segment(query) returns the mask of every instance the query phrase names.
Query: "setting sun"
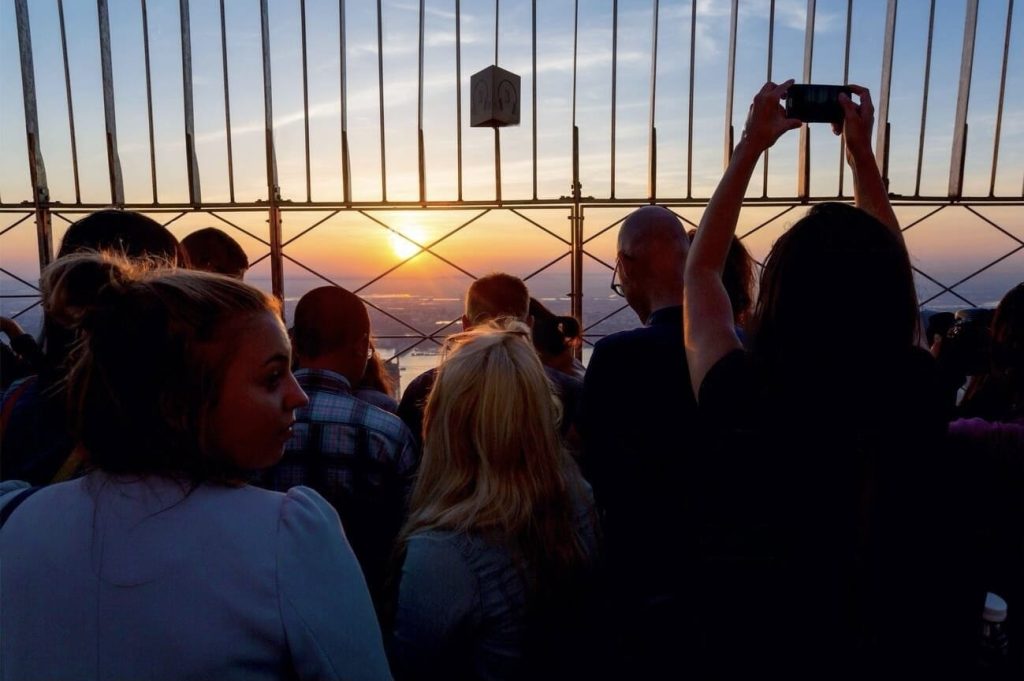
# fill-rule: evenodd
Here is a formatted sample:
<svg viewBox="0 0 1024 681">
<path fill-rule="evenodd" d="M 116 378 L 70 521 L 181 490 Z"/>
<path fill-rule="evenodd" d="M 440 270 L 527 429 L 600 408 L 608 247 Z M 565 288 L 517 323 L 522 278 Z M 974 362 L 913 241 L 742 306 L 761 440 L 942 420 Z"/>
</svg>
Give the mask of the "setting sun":
<svg viewBox="0 0 1024 681">
<path fill-rule="evenodd" d="M 424 244 L 426 239 L 426 233 L 423 228 L 416 225 L 401 228 L 401 233 L 393 232 L 389 235 L 389 243 L 395 255 L 402 260 L 407 259 L 417 254 L 422 250 L 414 241 L 420 244 Z"/>
</svg>

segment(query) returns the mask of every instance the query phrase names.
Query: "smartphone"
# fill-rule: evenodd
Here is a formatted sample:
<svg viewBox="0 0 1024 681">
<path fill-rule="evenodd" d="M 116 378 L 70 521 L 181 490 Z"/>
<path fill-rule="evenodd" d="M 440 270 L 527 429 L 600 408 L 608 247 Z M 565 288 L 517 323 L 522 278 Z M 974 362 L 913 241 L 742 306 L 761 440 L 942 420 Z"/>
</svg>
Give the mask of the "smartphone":
<svg viewBox="0 0 1024 681">
<path fill-rule="evenodd" d="M 849 97 L 853 92 L 845 86 L 836 85 L 795 84 L 788 89 L 785 108 L 787 117 L 798 119 L 805 122 L 822 122 L 835 123 L 843 121 L 843 111 L 838 101 L 838 94 L 843 93 Z"/>
</svg>

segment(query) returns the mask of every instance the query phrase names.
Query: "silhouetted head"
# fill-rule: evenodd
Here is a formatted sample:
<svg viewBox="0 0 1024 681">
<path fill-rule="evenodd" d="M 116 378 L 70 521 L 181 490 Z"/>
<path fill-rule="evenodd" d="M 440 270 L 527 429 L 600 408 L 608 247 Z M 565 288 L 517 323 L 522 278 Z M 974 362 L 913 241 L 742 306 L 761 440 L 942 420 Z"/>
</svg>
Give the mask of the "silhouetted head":
<svg viewBox="0 0 1024 681">
<path fill-rule="evenodd" d="M 990 421 L 1011 421 L 1024 417 L 1024 282 L 1013 288 L 1002 298 L 991 317 L 991 324 L 982 330 L 969 324 L 959 329 L 952 343 L 949 337 L 944 339 L 940 359 L 958 358 L 957 352 L 974 357 L 980 366 L 983 360 L 984 368 L 973 375 L 958 409 L 959 415 L 966 418 L 977 417 Z M 967 346 L 967 340 L 976 341 Z M 970 349 L 961 349 L 961 344 Z M 987 311 L 979 309 L 972 312 Z"/>
<path fill-rule="evenodd" d="M 570 351 L 580 342 L 580 324 L 574 317 L 556 315 L 539 301 L 531 297 L 530 302 L 529 313 L 533 320 L 532 329 L 532 341 L 542 360 Z"/>
<path fill-rule="evenodd" d="M 478 324 L 506 317 L 521 321 L 527 321 L 529 314 L 529 292 L 524 282 L 517 277 L 503 273 L 492 273 L 476 280 L 471 284 L 466 295 L 465 312 L 463 318 L 463 328 L 467 330 Z"/>
<path fill-rule="evenodd" d="M 147 258 L 166 261 L 170 265 L 181 264 L 179 243 L 172 233 L 159 223 L 144 215 L 131 211 L 109 209 L 94 212 L 72 224 L 64 235 L 57 258 L 84 251 L 107 251 L 133 259 Z"/>
<path fill-rule="evenodd" d="M 906 248 L 889 228 L 862 210 L 836 202 L 816 205 L 775 242 L 765 262 L 753 324 L 753 348 L 756 356 L 778 371 L 795 371 L 802 376 L 829 370 L 818 363 L 824 357 L 836 357 L 836 341 L 855 333 L 855 338 L 845 345 L 840 359 L 847 367 L 872 365 L 915 346 L 918 338 L 919 316 L 915 287 Z M 848 310 L 863 310 L 864 322 L 855 329 L 848 327 Z"/>
<path fill-rule="evenodd" d="M 130 211 L 108 209 L 94 212 L 72 224 L 64 235 L 58 254 L 58 259 L 76 253 L 102 252 L 133 260 L 145 260 L 156 266 L 174 267 L 185 261 L 185 257 L 176 238 L 163 226 L 142 214 Z M 75 341 L 74 333 L 54 321 L 49 314 L 44 313 L 42 337 L 47 364 L 45 373 L 48 381 L 58 381 L 64 370 L 63 366 L 71 346 Z"/>
<path fill-rule="evenodd" d="M 992 373 L 1006 374 L 1020 397 L 1024 397 L 1024 281 L 1009 291 L 1002 299 L 996 310 L 992 323 Z"/>
<path fill-rule="evenodd" d="M 293 410 L 307 401 L 289 371 L 290 348 L 275 299 L 250 286 L 225 277 L 177 269 L 161 268 L 107 254 L 75 254 L 58 259 L 43 274 L 42 294 L 46 311 L 80 339 L 70 359 L 67 381 L 68 410 L 74 436 L 86 449 L 88 464 L 115 474 L 183 476 L 194 482 L 206 480 L 239 480 L 240 472 L 272 465 L 280 458 L 293 420 Z"/>
<path fill-rule="evenodd" d="M 327 369 L 346 376 L 353 388 L 358 385 L 364 373 L 370 348 L 370 322 L 366 306 L 355 294 L 336 286 L 323 286 L 310 291 L 301 298 L 296 306 L 292 331 L 298 362 L 300 368 Z"/>
<path fill-rule="evenodd" d="M 627 302 L 644 323 L 653 312 L 665 307 L 681 305 L 683 286 L 683 274 L 690 241 L 679 218 L 669 210 L 660 206 L 645 206 L 633 212 L 625 219 L 618 233 L 616 268 Z"/>
<path fill-rule="evenodd" d="M 248 258 L 239 244 L 225 232 L 213 227 L 208 227 L 189 234 L 182 240 L 181 245 L 187 255 L 191 269 L 222 274 L 241 280 L 249 266 Z"/>
</svg>

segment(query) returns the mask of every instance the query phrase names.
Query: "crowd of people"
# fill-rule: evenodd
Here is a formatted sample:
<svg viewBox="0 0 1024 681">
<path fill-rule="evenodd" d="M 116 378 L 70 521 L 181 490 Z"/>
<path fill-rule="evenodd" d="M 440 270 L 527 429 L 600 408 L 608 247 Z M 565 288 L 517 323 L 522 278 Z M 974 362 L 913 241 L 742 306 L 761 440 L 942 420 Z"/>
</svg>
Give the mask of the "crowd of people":
<svg viewBox="0 0 1024 681">
<path fill-rule="evenodd" d="M 514 276 L 496 272 L 472 282 L 459 332 L 446 340 L 440 365 L 412 381 L 400 399 L 373 343 L 369 315 L 358 295 L 331 285 L 304 294 L 287 328 L 278 300 L 242 281 L 249 260 L 228 235 L 208 228 L 179 241 L 158 223 L 128 211 L 100 210 L 72 225 L 42 279 L 44 322 L 39 342 L 5 318 L 0 448 L 0 676 L 4 679 L 331 679 L 866 678 L 963 678 L 1024 672 L 1024 630 L 1014 612 L 1024 600 L 1024 283 L 1007 293 L 982 331 L 985 359 L 965 369 L 956 352 L 958 323 L 925 336 L 903 236 L 870 148 L 874 112 L 868 90 L 851 84 L 839 126 L 855 186 L 854 204 L 816 204 L 775 242 L 760 274 L 734 232 L 748 183 L 761 155 L 799 122 L 784 115 L 785 84 L 767 83 L 753 100 L 744 132 L 694 234 L 671 211 L 654 205 L 635 210 L 620 226 L 612 284 L 642 325 L 598 340 L 587 368 L 579 362 L 580 320 L 552 313 Z M 982 616 L 992 592 L 1009 603 L 1002 648 L 982 648 Z M 872 309 L 871 329 L 850 335 L 835 307 Z"/>
</svg>

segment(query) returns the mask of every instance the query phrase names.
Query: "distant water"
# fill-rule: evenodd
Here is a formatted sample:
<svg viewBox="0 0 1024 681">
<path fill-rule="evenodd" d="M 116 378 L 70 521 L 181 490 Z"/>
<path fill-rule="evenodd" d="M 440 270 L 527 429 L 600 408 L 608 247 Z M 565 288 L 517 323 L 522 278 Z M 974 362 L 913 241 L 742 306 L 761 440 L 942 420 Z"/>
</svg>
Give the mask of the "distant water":
<svg viewBox="0 0 1024 681">
<path fill-rule="evenodd" d="M 423 335 L 437 334 L 438 341 L 461 328 L 457 321 L 462 314 L 462 298 L 454 283 L 436 295 L 428 297 L 393 291 L 363 295 L 370 308 L 371 322 L 378 349 L 385 358 L 391 358 L 398 352 L 405 351 L 398 360 L 399 388 L 402 392 L 415 377 L 437 365 L 440 360 L 439 344 L 427 341 L 407 351 Z M 599 336 L 638 326 L 638 319 L 628 308 L 613 315 L 626 302 L 621 298 L 611 296 L 607 289 L 606 277 L 585 280 L 584 323 L 588 328 L 588 338 L 592 343 Z M 37 292 L 22 283 L 5 278 L 0 284 L 0 295 L 31 297 L 0 298 L 0 315 L 11 316 L 30 308 L 19 315 L 18 321 L 29 333 L 38 334 L 42 324 L 42 310 L 33 297 Z M 994 307 L 1005 292 L 1018 282 L 1011 277 L 993 281 L 968 282 L 957 290 L 983 307 Z M 563 292 L 566 284 L 563 276 L 529 281 L 532 291 L 556 314 L 568 314 L 571 302 Z M 285 317 L 290 320 L 296 303 L 303 293 L 324 283 L 319 279 L 295 278 L 286 281 Z M 928 310 L 938 311 L 962 309 L 966 304 L 947 294 L 929 305 Z M 251 278 L 248 282 L 269 291 L 269 282 Z M 582 362 L 587 365 L 593 348 L 585 344 Z M 359 286 L 351 282 L 338 281 L 343 285 Z M 458 285 L 465 287 L 465 280 L 459 280 Z"/>
<path fill-rule="evenodd" d="M 438 365 L 441 357 L 439 353 L 421 353 L 413 352 L 404 355 L 398 359 L 399 369 L 399 395 L 401 395 L 410 382 L 418 376 Z M 592 354 L 592 348 L 584 347 L 582 355 L 582 362 L 586 367 Z M 390 359 L 392 353 L 385 353 L 384 357 Z"/>
</svg>

